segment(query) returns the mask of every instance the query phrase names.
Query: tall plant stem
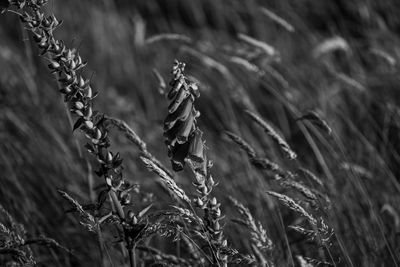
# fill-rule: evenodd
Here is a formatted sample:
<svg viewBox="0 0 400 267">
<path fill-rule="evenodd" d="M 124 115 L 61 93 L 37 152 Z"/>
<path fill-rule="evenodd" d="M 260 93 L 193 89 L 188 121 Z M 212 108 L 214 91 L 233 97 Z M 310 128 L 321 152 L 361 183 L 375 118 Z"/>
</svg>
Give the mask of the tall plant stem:
<svg viewBox="0 0 400 267">
<path fill-rule="evenodd" d="M 136 255 L 135 246 L 129 250 L 129 251 L 130 267 L 135 267 L 137 266 L 136 261 Z"/>
</svg>

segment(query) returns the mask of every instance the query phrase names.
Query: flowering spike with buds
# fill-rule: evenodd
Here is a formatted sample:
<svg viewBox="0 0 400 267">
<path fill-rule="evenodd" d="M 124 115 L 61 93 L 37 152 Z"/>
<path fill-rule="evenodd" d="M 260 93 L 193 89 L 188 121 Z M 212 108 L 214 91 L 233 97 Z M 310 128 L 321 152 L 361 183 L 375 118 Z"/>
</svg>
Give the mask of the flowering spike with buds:
<svg viewBox="0 0 400 267">
<path fill-rule="evenodd" d="M 168 148 L 168 153 L 174 170 L 178 171 L 182 170 L 187 162 L 189 167 L 193 172 L 195 176 L 195 180 L 193 183 L 197 192 L 197 197 L 192 202 L 205 213 L 203 218 L 206 234 L 206 238 L 212 249 L 214 251 L 213 256 L 216 265 L 222 266 L 226 266 L 228 254 L 227 241 L 224 237 L 223 232 L 223 223 L 220 222 L 224 217 L 221 212 L 220 205 L 216 198 L 209 196 L 216 185 L 211 173 L 212 162 L 208 160 L 205 151 L 204 141 L 202 137 L 203 133 L 197 126 L 197 118 L 201 115 L 194 107 L 194 102 L 200 95 L 198 86 L 194 83 L 188 81 L 184 74 L 185 63 L 175 61 L 172 72 L 174 77 L 170 83 L 171 87 L 167 97 L 170 102 L 168 109 L 168 114 L 164 122 L 164 132 L 165 142 Z"/>
<path fill-rule="evenodd" d="M 0 8 L 7 8 L 11 5 L 19 9 L 24 8 L 24 13 L 17 13 L 26 30 L 33 34 L 33 38 L 40 50 L 40 55 L 46 58 L 49 62 L 48 67 L 51 73 L 55 75 L 59 83 L 61 93 L 70 110 L 76 117 L 73 130 L 80 130 L 89 141 L 85 146 L 101 165 L 96 174 L 103 178 L 107 188 L 103 190 L 98 204 L 101 205 L 106 199 L 105 194 L 109 194 L 112 204 L 114 216 L 118 224 L 122 229 L 121 233 L 127 248 L 132 254 L 143 229 L 147 227 L 147 224 L 140 223 L 141 218 L 126 220 L 126 215 L 123 206 L 130 204 L 131 200 L 128 191 L 133 187 L 124 178 L 122 172 L 122 159 L 119 153 L 113 153 L 110 149 L 110 141 L 106 124 L 107 118 L 103 115 L 97 115 L 93 110 L 93 100 L 97 94 L 93 92 L 89 81 L 81 75 L 79 70 L 87 64 L 82 59 L 76 49 L 70 49 L 65 46 L 63 41 L 56 39 L 53 32 L 61 23 L 53 14 L 48 16 L 41 10 L 48 0 L 10 0 L 6 3 L 0 0 Z M 92 225 L 97 227 L 97 222 L 93 215 L 78 209 L 79 213 Z M 81 207 L 65 193 L 60 192 L 74 207 Z M 178 131 L 180 136 L 188 137 L 190 133 L 187 129 Z M 130 260 L 131 266 L 135 263 Z M 99 222 L 105 220 L 100 218 Z"/>
</svg>

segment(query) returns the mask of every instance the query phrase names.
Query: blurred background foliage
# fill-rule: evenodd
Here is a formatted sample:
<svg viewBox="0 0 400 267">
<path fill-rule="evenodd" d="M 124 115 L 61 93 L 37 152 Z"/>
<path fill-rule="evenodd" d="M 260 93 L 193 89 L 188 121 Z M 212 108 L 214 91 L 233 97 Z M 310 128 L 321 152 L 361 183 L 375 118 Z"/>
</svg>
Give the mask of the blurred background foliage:
<svg viewBox="0 0 400 267">
<path fill-rule="evenodd" d="M 196 104 L 201 113 L 200 122 L 214 166 L 214 175 L 220 183 L 216 192 L 226 215 L 226 229 L 229 242 L 241 250 L 250 250 L 244 238 L 247 233 L 230 221 L 237 214 L 228 199 L 229 194 L 242 201 L 265 226 L 275 245 L 274 257 L 278 266 L 296 265 L 295 255 L 336 261 L 337 266 L 395 266 L 400 250 L 399 185 L 399 108 L 400 6 L 396 0 L 375 1 L 371 0 L 299 1 L 278 0 L 264 1 L 215 0 L 189 1 L 184 0 L 102 1 L 53 1 L 46 8 L 64 22 L 55 35 L 71 46 L 77 47 L 82 57 L 89 61 L 85 73 L 99 93 L 95 109 L 124 120 L 146 141 L 151 152 L 169 166 L 162 134 L 162 121 L 167 111 L 167 101 L 158 91 L 158 83 L 152 72 L 155 67 L 166 81 L 170 81 L 170 69 L 175 58 L 187 63 L 187 73 L 199 83 L 202 96 Z M 65 213 L 65 204 L 57 193 L 57 189 L 68 191 L 82 202 L 90 202 L 87 177 L 96 165 L 82 148 L 83 140 L 76 132 L 73 136 L 55 81 L 46 68 L 46 60 L 37 56 L 38 50 L 14 13 L 0 15 L 0 202 L 33 237 L 44 233 L 74 251 L 73 255 L 52 248 L 32 247 L 40 266 L 96 266 L 100 260 L 95 236 L 86 232 L 73 214 Z M 289 169 L 294 170 L 301 166 L 309 168 L 323 180 L 324 184 L 319 190 L 331 198 L 320 211 L 337 233 L 329 253 L 286 227 L 301 220 L 286 208 L 277 206 L 265 193 L 269 189 L 287 192 L 274 184 L 268 176 L 253 169 L 244 154 L 224 136 L 225 129 L 239 134 L 262 153 Z M 154 211 L 166 208 L 173 203 L 168 195 L 154 180 L 154 175 L 146 170 L 138 157 L 140 152 L 118 132 L 113 130 L 113 143 L 124 157 L 125 177 L 141 186 L 135 197 L 137 207 L 148 201 L 155 202 Z M 274 145 L 245 115 L 244 109 L 255 110 L 279 129 L 298 154 L 297 162 L 288 162 Z M 295 119 L 309 110 L 317 110 L 333 129 L 331 136 Z M 260 53 L 239 38 L 241 33 L 271 45 L 277 53 L 273 56 Z M 266 15 L 262 8 L 266 8 L 283 18 L 295 28 L 290 32 Z M 111 257 L 118 267 L 121 256 L 110 233 L 106 238 Z M 192 189 L 190 172 L 181 172 L 175 178 L 189 193 Z M 171 239 L 154 239 L 161 251 L 172 252 Z M 151 38 L 162 33 L 175 33 L 181 35 L 176 40 Z M 236 62 L 238 58 L 244 58 L 258 68 L 253 71 Z M 325 47 L 336 42 L 337 48 Z"/>
</svg>

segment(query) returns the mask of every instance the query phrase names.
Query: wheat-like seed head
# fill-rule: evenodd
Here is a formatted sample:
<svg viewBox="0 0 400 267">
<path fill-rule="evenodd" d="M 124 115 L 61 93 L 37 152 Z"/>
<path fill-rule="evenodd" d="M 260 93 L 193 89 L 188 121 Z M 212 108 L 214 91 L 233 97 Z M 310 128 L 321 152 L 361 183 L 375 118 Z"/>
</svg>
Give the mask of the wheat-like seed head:
<svg viewBox="0 0 400 267">
<path fill-rule="evenodd" d="M 244 205 L 234 198 L 230 196 L 230 199 L 241 215 L 243 219 L 244 220 L 240 220 L 241 223 L 247 226 L 247 227 L 250 231 L 251 235 L 251 240 L 254 245 L 259 249 L 264 250 L 272 250 L 272 248 L 273 244 L 271 239 L 267 236 L 266 230 L 265 230 L 260 222 L 257 223 L 250 212 L 250 210 L 244 206 Z"/>
<path fill-rule="evenodd" d="M 183 201 L 190 204 L 190 200 L 183 189 L 181 189 L 171 177 L 155 163 L 149 159 L 144 157 L 140 157 L 141 159 L 145 164 L 147 168 L 155 173 L 160 177 L 162 182 L 165 184 L 172 194 L 173 194 Z"/>
<path fill-rule="evenodd" d="M 276 142 L 285 154 L 289 159 L 294 159 L 297 157 L 296 153 L 292 150 L 288 144 L 280 134 L 268 123 L 259 116 L 253 112 L 248 110 L 246 110 L 246 114 L 253 120 L 262 127 L 267 134 Z"/>
<path fill-rule="evenodd" d="M 267 193 L 272 196 L 276 197 L 278 199 L 286 206 L 292 210 L 297 212 L 301 214 L 302 216 L 306 217 L 310 224 L 314 226 L 318 225 L 317 224 L 317 220 L 309 213 L 302 207 L 298 204 L 291 198 L 285 195 L 271 191 L 268 191 Z"/>
</svg>

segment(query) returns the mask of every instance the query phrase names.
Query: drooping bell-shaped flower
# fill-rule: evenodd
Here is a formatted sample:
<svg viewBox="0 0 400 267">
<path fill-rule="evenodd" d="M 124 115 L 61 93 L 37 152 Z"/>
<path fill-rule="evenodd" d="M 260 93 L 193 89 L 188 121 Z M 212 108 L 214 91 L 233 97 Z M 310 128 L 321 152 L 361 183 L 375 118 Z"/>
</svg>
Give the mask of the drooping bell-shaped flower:
<svg viewBox="0 0 400 267">
<path fill-rule="evenodd" d="M 202 133 L 201 131 L 197 129 L 194 133 L 190 143 L 188 154 L 188 157 L 192 160 L 199 163 L 203 163 L 204 159 L 204 143 L 202 139 Z"/>
<path fill-rule="evenodd" d="M 187 120 L 191 112 L 192 112 L 193 102 L 191 98 L 187 98 L 179 107 L 175 112 L 171 113 L 170 112 L 164 121 L 164 130 L 167 131 L 171 129 L 176 123 L 178 121 L 183 121 Z"/>
<path fill-rule="evenodd" d="M 185 164 L 185 160 L 187 156 L 189 147 L 189 143 L 185 143 L 183 144 L 176 144 L 172 149 L 170 152 L 171 152 L 171 160 L 172 166 L 174 171 L 179 171 L 183 170 Z"/>
</svg>

